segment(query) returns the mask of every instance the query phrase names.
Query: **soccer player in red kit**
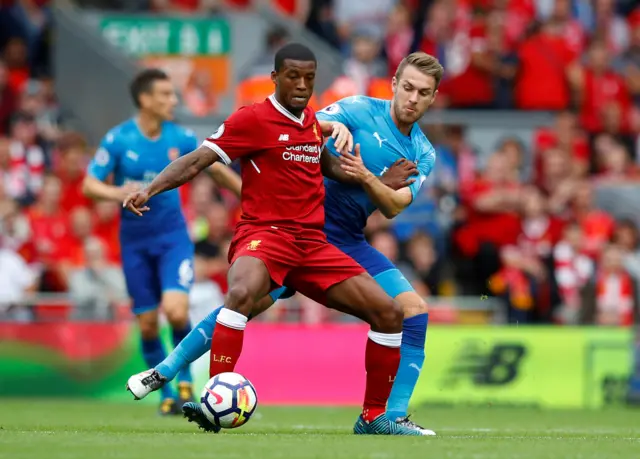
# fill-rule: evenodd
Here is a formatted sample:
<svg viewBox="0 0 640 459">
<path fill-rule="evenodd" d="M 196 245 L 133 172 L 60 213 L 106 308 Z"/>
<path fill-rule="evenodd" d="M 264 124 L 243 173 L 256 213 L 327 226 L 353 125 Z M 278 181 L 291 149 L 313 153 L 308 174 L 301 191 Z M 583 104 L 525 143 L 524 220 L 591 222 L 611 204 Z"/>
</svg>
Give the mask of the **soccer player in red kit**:
<svg viewBox="0 0 640 459">
<path fill-rule="evenodd" d="M 228 163 L 240 158 L 242 169 L 242 215 L 229 251 L 230 268 L 228 276 L 229 289 L 212 338 L 210 375 L 233 371 L 241 353 L 245 326 L 255 304 L 277 286 L 286 285 L 325 305 L 361 318 L 370 324 L 365 358 L 366 386 L 363 410 L 354 427 L 355 434 L 423 435 L 386 418 L 385 408 L 399 364 L 403 311 L 356 262 L 328 242 L 324 233 L 324 193 L 323 174 L 337 181 L 348 182 L 352 180 L 341 170 L 339 158 L 327 153 L 322 155 L 323 143 L 320 126 L 312 109 L 306 106 L 313 92 L 317 63 L 314 53 L 305 46 L 293 43 L 285 46 L 276 53 L 272 77 L 276 93 L 263 102 L 242 108 L 232 115 L 197 150 L 174 161 L 161 172 L 146 189 L 131 194 L 123 204 L 139 216 L 150 209 L 145 205 L 150 197 L 184 184 L 216 161 Z"/>
</svg>

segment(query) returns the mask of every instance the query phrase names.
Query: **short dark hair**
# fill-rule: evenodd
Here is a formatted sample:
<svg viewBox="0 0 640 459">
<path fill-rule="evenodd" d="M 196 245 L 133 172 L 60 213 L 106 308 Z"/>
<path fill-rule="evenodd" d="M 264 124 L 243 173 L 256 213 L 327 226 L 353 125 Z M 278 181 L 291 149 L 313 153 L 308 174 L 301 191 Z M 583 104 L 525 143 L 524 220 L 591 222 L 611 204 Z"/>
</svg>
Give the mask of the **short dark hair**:
<svg viewBox="0 0 640 459">
<path fill-rule="evenodd" d="M 130 84 L 130 93 L 133 101 L 136 107 L 140 108 L 140 95 L 143 93 L 149 93 L 152 89 L 154 82 L 160 80 L 169 80 L 169 76 L 162 70 L 153 68 L 143 70 L 137 74 Z"/>
<path fill-rule="evenodd" d="M 274 68 L 276 72 L 280 71 L 284 65 L 284 61 L 288 59 L 300 61 L 312 61 L 317 64 L 317 61 L 315 55 L 311 49 L 306 46 L 299 43 L 291 43 L 283 46 L 276 53 L 274 63 Z"/>
</svg>

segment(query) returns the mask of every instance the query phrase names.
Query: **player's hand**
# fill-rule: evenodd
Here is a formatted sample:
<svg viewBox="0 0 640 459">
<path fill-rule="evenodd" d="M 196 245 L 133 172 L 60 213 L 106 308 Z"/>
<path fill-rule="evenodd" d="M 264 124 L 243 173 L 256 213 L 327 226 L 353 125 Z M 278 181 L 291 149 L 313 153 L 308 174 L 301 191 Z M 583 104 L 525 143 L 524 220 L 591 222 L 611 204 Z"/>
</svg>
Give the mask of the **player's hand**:
<svg viewBox="0 0 640 459">
<path fill-rule="evenodd" d="M 141 187 L 137 184 L 133 183 L 128 183 L 119 187 L 118 188 L 119 201 L 124 201 L 129 195 L 139 190 L 140 188 Z"/>
<path fill-rule="evenodd" d="M 412 162 L 404 158 L 400 158 L 381 176 L 380 180 L 387 186 L 395 190 L 399 190 L 408 186 L 415 182 L 415 179 L 410 177 L 418 174 L 417 166 Z"/>
<path fill-rule="evenodd" d="M 341 153 L 340 159 L 341 163 L 341 167 L 345 174 L 354 179 L 359 183 L 362 183 L 368 179 L 374 177 L 372 173 L 366 168 L 360 154 L 360 144 L 355 145 L 354 153 L 345 152 Z"/>
<path fill-rule="evenodd" d="M 353 149 L 353 137 L 351 133 L 348 129 L 344 124 L 337 122 L 333 122 L 333 130 L 331 136 L 334 140 L 334 146 L 337 152 L 342 153 L 351 153 Z"/>
<path fill-rule="evenodd" d="M 131 193 L 124 199 L 123 203 L 123 207 L 130 211 L 138 216 L 142 216 L 144 212 L 150 211 L 150 208 L 145 205 L 149 200 L 149 196 L 146 191 L 142 190 L 138 190 Z"/>
</svg>

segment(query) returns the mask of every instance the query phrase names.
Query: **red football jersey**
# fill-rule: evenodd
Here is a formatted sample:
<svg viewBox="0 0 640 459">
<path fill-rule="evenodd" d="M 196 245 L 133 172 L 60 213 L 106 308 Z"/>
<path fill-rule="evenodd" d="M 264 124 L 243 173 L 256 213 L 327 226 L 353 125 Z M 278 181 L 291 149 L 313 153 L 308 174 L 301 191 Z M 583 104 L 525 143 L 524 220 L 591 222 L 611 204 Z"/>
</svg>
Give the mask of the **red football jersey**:
<svg viewBox="0 0 640 459">
<path fill-rule="evenodd" d="M 206 139 L 203 144 L 213 150 L 228 164 L 237 158 L 241 158 L 242 193 L 241 197 L 242 215 L 237 228 L 247 224 L 268 225 L 290 230 L 311 229 L 322 229 L 324 225 L 324 186 L 320 163 L 323 141 L 320 126 L 312 109 L 307 106 L 300 119 L 289 112 L 272 95 L 263 102 L 241 108 L 227 119 L 212 136 Z"/>
</svg>

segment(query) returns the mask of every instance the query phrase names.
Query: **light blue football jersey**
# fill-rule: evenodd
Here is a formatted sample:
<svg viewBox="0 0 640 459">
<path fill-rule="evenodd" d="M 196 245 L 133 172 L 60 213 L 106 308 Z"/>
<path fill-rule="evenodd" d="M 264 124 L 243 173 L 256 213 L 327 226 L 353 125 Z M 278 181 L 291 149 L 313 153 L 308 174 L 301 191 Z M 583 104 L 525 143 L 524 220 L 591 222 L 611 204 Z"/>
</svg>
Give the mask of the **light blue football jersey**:
<svg viewBox="0 0 640 459">
<path fill-rule="evenodd" d="M 161 136 L 155 139 L 150 139 L 141 132 L 135 119 L 131 119 L 110 130 L 105 136 L 88 168 L 88 174 L 104 182 L 112 173 L 114 177 L 114 185 L 119 186 L 129 183 L 136 183 L 143 187 L 147 186 L 171 161 L 198 148 L 198 141 L 193 131 L 184 128 L 172 122 L 163 122 Z M 187 231 L 186 223 L 182 212 L 178 189 L 174 189 L 151 198 L 148 204 L 151 210 L 141 218 L 123 209 L 120 232 L 123 244 L 146 240 L 179 231 Z"/>
<path fill-rule="evenodd" d="M 361 96 L 353 96 L 341 100 L 318 112 L 317 119 L 344 123 L 354 136 L 354 144 L 360 144 L 360 152 L 364 165 L 377 176 L 381 175 L 399 159 L 405 158 L 417 164 L 419 174 L 410 188 L 414 199 L 434 166 L 436 157 L 435 149 L 416 123 L 408 136 L 400 132 L 391 118 L 391 101 Z M 375 211 L 376 207 L 362 187 L 342 184 L 325 178 L 326 193 L 325 204 L 325 231 L 330 242 L 344 244 L 350 241 L 364 241 L 364 228 L 370 215 Z M 326 146 L 328 151 L 338 156 L 331 138 Z"/>
</svg>

